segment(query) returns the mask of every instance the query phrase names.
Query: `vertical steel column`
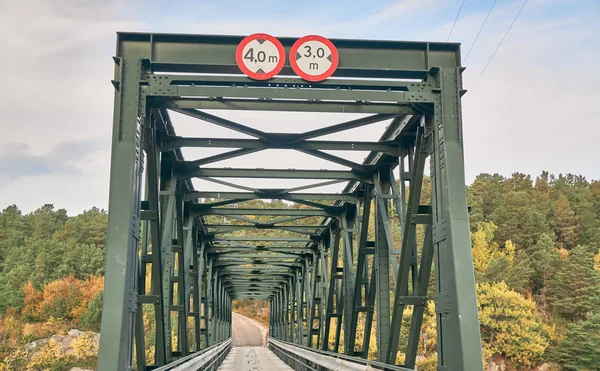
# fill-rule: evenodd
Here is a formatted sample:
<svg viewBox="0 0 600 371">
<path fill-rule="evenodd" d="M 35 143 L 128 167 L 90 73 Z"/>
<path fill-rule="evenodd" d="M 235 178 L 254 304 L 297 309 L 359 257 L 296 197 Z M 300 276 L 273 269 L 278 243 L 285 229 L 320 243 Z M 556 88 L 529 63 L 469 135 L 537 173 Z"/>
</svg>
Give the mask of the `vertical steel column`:
<svg viewBox="0 0 600 371">
<path fill-rule="evenodd" d="M 306 344 L 304 341 L 305 333 L 304 328 L 307 324 L 307 320 L 306 311 L 309 309 L 306 305 L 305 299 L 306 275 L 307 272 L 306 267 L 306 259 L 304 259 L 302 268 L 299 270 L 300 274 L 299 280 L 299 284 L 297 287 L 298 314 L 298 323 L 297 342 L 302 345 Z"/>
<path fill-rule="evenodd" d="M 289 330 L 288 341 L 294 342 L 295 326 L 295 290 L 296 292 L 295 285 L 297 276 L 292 276 L 289 280 L 289 289 L 288 293 L 289 305 L 289 311 L 290 315 L 289 322 Z"/>
<path fill-rule="evenodd" d="M 163 322 L 165 339 L 165 347 L 167 362 L 172 359 L 173 346 L 172 342 L 171 321 L 171 312 L 173 301 L 173 283 L 172 279 L 174 270 L 175 256 L 173 249 L 173 242 L 176 202 L 175 195 L 177 182 L 172 176 L 169 178 L 161 179 L 161 201 L 160 205 L 161 209 L 161 234 L 162 240 L 161 245 L 161 255 L 163 297 L 163 312 L 164 318 Z M 166 168 L 169 164 L 161 163 L 162 167 Z M 163 171 L 160 172 L 172 174 L 172 171 Z"/>
<path fill-rule="evenodd" d="M 329 340 L 331 328 L 331 322 L 332 318 L 336 318 L 336 325 L 334 339 L 334 346 L 332 351 L 339 352 L 339 344 L 340 338 L 343 303 L 340 299 L 339 293 L 341 285 L 340 283 L 343 279 L 343 268 L 339 267 L 340 259 L 339 255 L 341 235 L 341 231 L 338 224 L 340 222 L 336 222 L 334 226 L 331 234 L 333 241 L 333 248 L 331 261 L 329 289 L 327 301 L 327 309 L 325 327 L 322 346 L 323 350 L 329 351 Z"/>
<path fill-rule="evenodd" d="M 324 349 L 328 340 L 325 336 L 325 326 L 327 319 L 327 310 L 329 291 L 328 254 L 325 250 L 327 245 L 332 245 L 328 242 L 326 245 L 326 240 L 322 239 L 319 245 L 319 251 L 321 266 L 321 289 L 321 303 L 319 317 L 319 344 L 317 344 L 317 349 Z"/>
<path fill-rule="evenodd" d="M 433 118 L 426 123 L 433 131 L 434 154 L 431 161 L 432 177 L 433 238 L 436 273 L 436 305 L 438 340 L 438 367 L 455 370 L 483 370 L 475 281 L 469 230 L 469 222 L 466 203 L 466 195 L 460 100 L 460 91 L 462 83 L 459 69 L 438 69 L 434 77 L 441 88 L 441 102 L 434 105 Z"/>
<path fill-rule="evenodd" d="M 179 357 L 185 356 L 189 354 L 188 329 L 188 293 L 189 289 L 186 285 L 187 272 L 189 271 L 189 266 L 186 266 L 186 259 L 184 227 L 184 207 L 182 186 L 181 182 L 177 184 L 175 197 L 176 203 L 176 232 L 177 238 L 174 242 L 173 248 L 176 252 L 177 260 L 177 276 L 172 278 L 177 284 L 177 304 L 172 307 L 177 312 L 178 324 L 178 340 L 177 344 Z"/>
<path fill-rule="evenodd" d="M 424 144 L 423 128 L 421 126 L 417 132 L 415 155 L 411 178 L 411 184 L 408 202 L 406 206 L 406 213 L 405 222 L 402 229 L 402 238 L 401 255 L 394 299 L 394 308 L 392 314 L 392 319 L 390 339 L 387 361 L 389 363 L 395 362 L 398 350 L 403 314 L 407 305 L 425 305 L 426 298 L 420 298 L 413 295 L 409 297 L 409 280 L 415 240 L 417 223 L 416 216 L 418 214 L 423 178 L 424 167 L 427 154 L 427 150 Z"/>
<path fill-rule="evenodd" d="M 195 235 L 197 231 L 194 224 L 194 217 L 190 214 L 189 210 L 184 210 L 186 215 L 183 230 L 184 234 L 183 238 L 184 258 L 184 267 L 183 271 L 186 278 L 187 277 L 185 289 L 185 311 L 187 314 L 189 330 L 192 330 L 193 339 L 188 339 L 188 346 L 187 351 L 195 352 L 199 350 L 200 336 L 199 309 L 198 305 L 199 299 L 198 282 L 198 248 L 196 241 Z M 190 318 L 193 320 L 193 326 L 189 325 Z"/>
<path fill-rule="evenodd" d="M 356 277 L 356 273 L 354 269 L 354 247 L 353 238 L 357 228 L 354 217 L 348 217 L 347 213 L 343 213 L 342 218 L 342 228 L 344 252 L 343 257 L 343 278 L 342 282 L 343 288 L 343 323 L 344 335 L 343 339 L 344 343 L 344 353 L 351 347 L 350 341 L 351 323 L 352 314 L 355 309 L 353 306 L 353 297 Z M 357 214 L 359 210 L 353 211 Z M 358 206 L 354 206 L 357 210 Z"/>
<path fill-rule="evenodd" d="M 375 212 L 375 246 L 374 269 L 376 276 L 376 317 L 377 356 L 377 360 L 381 362 L 386 362 L 387 358 L 387 351 L 389 347 L 390 325 L 390 254 L 391 248 L 388 241 L 386 231 L 389 227 L 387 219 L 387 211 L 386 202 L 384 196 L 389 188 L 389 184 L 379 171 L 375 176 L 375 189 L 376 193 Z"/>
<path fill-rule="evenodd" d="M 315 299 L 316 295 L 315 290 L 315 283 L 316 279 L 315 264 L 316 257 L 314 251 L 306 264 L 308 268 L 308 273 L 307 277 L 308 283 L 307 285 L 308 305 L 306 309 L 308 318 L 307 325 L 307 334 L 308 338 L 307 343 L 309 347 L 313 347 L 314 330 L 315 304 Z"/>
<path fill-rule="evenodd" d="M 107 241 L 105 272 L 105 287 L 111 287 L 104 294 L 98 370 L 127 370 L 133 365 L 133 351 L 135 314 L 137 307 L 137 298 L 136 287 L 140 225 L 139 221 L 141 190 L 142 152 L 140 138 L 140 119 L 145 113 L 139 111 L 139 85 L 141 70 L 140 57 L 144 51 L 133 48 L 132 53 L 126 58 L 116 58 L 115 79 L 116 85 L 113 128 Z"/>
<path fill-rule="evenodd" d="M 345 353 L 349 355 L 355 355 L 356 336 L 358 324 L 358 319 L 359 313 L 365 313 L 367 318 L 372 317 L 373 311 L 373 307 L 368 305 L 369 304 L 367 299 L 369 292 L 368 288 L 369 282 L 366 274 L 368 266 L 368 256 L 371 252 L 367 245 L 372 195 L 372 186 L 365 184 L 365 188 L 362 205 L 362 218 L 359 229 L 356 277 L 352 300 L 350 324 L 350 329 L 347 337 L 349 346 L 345 349 Z M 370 333 L 365 333 L 363 339 L 359 355 L 365 358 L 368 354 L 368 344 L 370 337 Z M 363 285 L 365 288 L 365 294 L 363 298 L 362 291 Z"/>
<path fill-rule="evenodd" d="M 289 304 L 288 300 L 289 298 L 288 291 L 289 279 L 286 279 L 286 281 L 283 286 L 283 324 L 282 322 L 283 328 L 283 340 L 288 340 L 289 325 Z"/>
<path fill-rule="evenodd" d="M 207 348 L 215 344 L 214 327 L 213 293 L 213 261 L 207 256 L 207 264 L 206 285 L 205 283 L 206 291 L 206 296 L 205 311 L 207 330 Z"/>
</svg>

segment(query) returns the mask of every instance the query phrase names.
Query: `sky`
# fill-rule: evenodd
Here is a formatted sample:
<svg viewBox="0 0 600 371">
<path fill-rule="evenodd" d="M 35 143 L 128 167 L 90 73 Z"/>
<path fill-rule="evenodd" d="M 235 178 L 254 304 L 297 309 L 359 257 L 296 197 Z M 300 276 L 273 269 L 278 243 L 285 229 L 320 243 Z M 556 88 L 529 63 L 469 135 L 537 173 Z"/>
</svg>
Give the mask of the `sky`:
<svg viewBox="0 0 600 371">
<path fill-rule="evenodd" d="M 494 0 L 466 0 L 450 37 L 451 30 L 463 0 L 272 1 L 61 0 L 2 0 L 0 4 L 0 64 L 5 89 L 0 89 L 0 209 L 15 203 L 26 214 L 49 202 L 73 215 L 93 207 L 107 208 L 114 90 L 111 83 L 117 31 L 243 35 L 264 32 L 277 36 L 300 37 L 307 34 L 318 34 L 331 38 L 436 41 L 460 42 L 462 46 L 464 87 L 469 91 L 463 99 L 463 121 L 466 180 L 470 184 L 478 173 L 499 173 L 505 176 L 517 171 L 536 176 L 542 171 L 580 174 L 590 179 L 600 179 L 600 88 L 600 39 L 600 0 L 529 0 L 507 36 L 473 89 L 474 84 L 525 0 L 497 0 L 487 22 L 470 54 L 466 56 Z M 303 131 L 349 119 L 338 115 L 219 112 L 223 116 L 266 131 Z M 273 152 L 266 151 L 246 158 L 210 165 L 277 168 L 337 168 L 301 155 L 273 156 Z M 238 135 L 173 113 L 172 117 L 178 135 L 224 137 Z M 337 139 L 376 140 L 386 126 L 382 124 L 345 134 Z M 202 157 L 214 152 L 184 151 L 187 160 Z M 196 188 L 214 190 L 214 186 L 196 181 Z M 365 154 L 351 154 L 353 160 L 360 161 Z"/>
</svg>

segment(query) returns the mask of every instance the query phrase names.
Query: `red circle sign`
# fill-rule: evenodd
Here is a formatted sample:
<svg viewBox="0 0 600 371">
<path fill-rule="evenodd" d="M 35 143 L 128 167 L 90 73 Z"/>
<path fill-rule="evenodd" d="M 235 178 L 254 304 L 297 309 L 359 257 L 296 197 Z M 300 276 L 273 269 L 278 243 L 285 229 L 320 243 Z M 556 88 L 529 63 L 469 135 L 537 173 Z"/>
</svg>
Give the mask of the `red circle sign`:
<svg viewBox="0 0 600 371">
<path fill-rule="evenodd" d="M 241 71 L 249 77 L 256 80 L 266 80 L 271 78 L 278 74 L 283 68 L 285 61 L 285 51 L 281 43 L 277 39 L 270 35 L 262 33 L 258 33 L 246 37 L 241 41 L 236 50 L 236 62 Z"/>
<path fill-rule="evenodd" d="M 338 65 L 339 59 L 338 51 L 331 41 L 321 36 L 315 35 L 309 35 L 301 38 L 295 42 L 290 50 L 290 64 L 298 76 L 305 80 L 315 82 L 324 80 L 331 76 L 335 71 Z"/>
</svg>

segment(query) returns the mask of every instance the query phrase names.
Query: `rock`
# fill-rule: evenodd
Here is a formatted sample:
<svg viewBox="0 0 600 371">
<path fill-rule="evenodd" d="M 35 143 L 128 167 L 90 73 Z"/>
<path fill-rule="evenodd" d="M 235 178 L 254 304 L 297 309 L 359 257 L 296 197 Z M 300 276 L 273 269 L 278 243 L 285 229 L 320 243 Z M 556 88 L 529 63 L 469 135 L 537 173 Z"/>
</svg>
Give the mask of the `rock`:
<svg viewBox="0 0 600 371">
<path fill-rule="evenodd" d="M 494 360 L 495 359 L 490 359 L 488 363 L 488 367 L 484 370 L 487 371 L 506 371 L 507 369 L 504 359 Z"/>
<path fill-rule="evenodd" d="M 497 365 L 493 359 L 490 359 L 488 363 L 488 367 L 484 370 L 489 371 L 499 371 L 500 369 L 499 365 Z"/>
<path fill-rule="evenodd" d="M 68 336 L 72 337 L 76 337 L 80 336 L 84 334 L 85 333 L 77 329 L 72 329 L 68 331 Z"/>
<path fill-rule="evenodd" d="M 100 337 L 100 333 L 95 333 L 92 340 L 93 340 L 94 343 L 98 343 L 99 345 Z"/>
<path fill-rule="evenodd" d="M 71 346 L 73 342 L 73 338 L 71 337 L 64 337 L 61 343 L 63 347 L 69 347 Z"/>
<path fill-rule="evenodd" d="M 48 341 L 48 339 L 38 339 L 40 340 L 33 341 L 27 345 L 26 349 L 30 352 L 41 346 L 45 345 Z"/>
<path fill-rule="evenodd" d="M 63 336 L 58 335 L 54 335 L 49 338 L 50 340 L 55 342 L 62 343 L 62 342 L 64 338 Z"/>
<path fill-rule="evenodd" d="M 549 371 L 550 367 L 550 365 L 551 364 L 545 363 L 541 365 L 535 370 L 538 371 Z"/>
</svg>

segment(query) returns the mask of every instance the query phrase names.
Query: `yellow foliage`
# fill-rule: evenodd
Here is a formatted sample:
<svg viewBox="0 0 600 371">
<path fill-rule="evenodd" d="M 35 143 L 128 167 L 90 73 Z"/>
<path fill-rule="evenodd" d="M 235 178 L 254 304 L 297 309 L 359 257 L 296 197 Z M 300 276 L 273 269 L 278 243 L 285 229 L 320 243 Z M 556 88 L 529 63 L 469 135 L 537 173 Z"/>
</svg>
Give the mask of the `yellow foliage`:
<svg viewBox="0 0 600 371">
<path fill-rule="evenodd" d="M 437 343 L 436 319 L 435 304 L 433 300 L 429 300 L 425 309 L 423 319 L 421 333 L 421 340 L 419 346 L 420 353 L 423 355 L 426 355 L 436 349 Z M 421 370 L 421 367 L 418 369 Z"/>
<path fill-rule="evenodd" d="M 95 335 L 89 332 L 81 335 L 74 339 L 72 345 L 77 359 L 82 359 L 96 357 L 98 356 L 98 343 L 94 342 L 93 339 Z"/>
<path fill-rule="evenodd" d="M 24 350 L 20 349 L 17 349 L 12 352 L 6 357 L 4 359 L 2 364 L 0 364 L 0 371 L 9 371 L 21 369 L 25 368 L 27 364 L 28 353 Z"/>
<path fill-rule="evenodd" d="M 484 348 L 488 356 L 496 354 L 504 355 L 517 365 L 530 367 L 541 360 L 544 353 L 549 344 L 550 338 L 547 327 L 541 321 L 536 311 L 536 306 L 533 300 L 527 299 L 517 292 L 510 290 L 504 282 L 477 284 L 479 307 L 479 316 Z"/>
<path fill-rule="evenodd" d="M 23 324 L 15 309 L 9 307 L 4 316 L 0 318 L 0 359 L 12 353 L 10 350 L 15 348 L 20 345 L 21 336 L 23 329 Z"/>
<path fill-rule="evenodd" d="M 437 354 L 433 354 L 428 357 L 418 362 L 417 361 L 418 370 L 421 371 L 437 371 L 437 358 L 438 360 Z"/>
<path fill-rule="evenodd" d="M 482 222 L 477 224 L 477 231 L 471 234 L 473 246 L 472 251 L 474 267 L 477 275 L 483 275 L 486 271 L 489 264 L 492 259 L 499 254 L 498 246 L 494 241 L 493 243 L 494 234 L 497 228 L 493 223 Z"/>
<path fill-rule="evenodd" d="M 511 240 L 507 240 L 505 243 L 505 247 L 504 254 L 507 258 L 510 263 L 512 264 L 514 261 L 516 249 L 515 245 L 513 244 Z"/>
<path fill-rule="evenodd" d="M 562 247 L 556 249 L 555 250 L 559 256 L 561 260 L 565 260 L 568 258 L 569 252 L 568 250 Z"/>
<path fill-rule="evenodd" d="M 50 341 L 42 346 L 33 353 L 27 364 L 27 369 L 30 370 L 41 371 L 46 370 L 54 365 L 58 362 L 63 360 L 69 357 L 67 354 L 60 352 L 60 347 L 58 343 L 54 341 Z"/>
<path fill-rule="evenodd" d="M 25 317 L 37 318 L 38 313 L 38 309 L 40 305 L 43 300 L 43 292 L 36 290 L 31 282 L 28 282 L 24 288 L 24 295 L 25 293 L 24 302 L 24 306 L 22 312 Z"/>
<path fill-rule="evenodd" d="M 80 297 L 82 298 L 78 305 L 73 308 L 70 313 L 72 318 L 79 318 L 83 313 L 86 309 L 88 304 L 98 293 L 103 291 L 104 285 L 104 278 L 100 276 L 92 276 L 84 281 L 79 281 L 81 282 L 78 288 L 80 292 Z"/>
<path fill-rule="evenodd" d="M 97 294 L 103 290 L 103 277 L 92 276 L 85 280 L 79 280 L 72 276 L 53 281 L 45 285 L 43 291 L 37 291 L 29 281 L 24 289 L 25 297 L 24 302 L 23 315 L 32 319 L 43 320 L 48 318 L 53 315 L 70 319 L 77 319 L 85 310 L 88 304 Z"/>
<path fill-rule="evenodd" d="M 600 271 L 600 250 L 594 257 L 594 269 L 598 271 Z"/>
</svg>

